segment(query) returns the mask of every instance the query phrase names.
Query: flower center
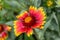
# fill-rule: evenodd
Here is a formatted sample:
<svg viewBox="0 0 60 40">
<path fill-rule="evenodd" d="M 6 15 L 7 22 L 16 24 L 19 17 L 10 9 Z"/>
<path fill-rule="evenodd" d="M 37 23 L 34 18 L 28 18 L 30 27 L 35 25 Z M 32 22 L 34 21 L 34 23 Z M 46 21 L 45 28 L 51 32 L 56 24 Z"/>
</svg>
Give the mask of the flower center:
<svg viewBox="0 0 60 40">
<path fill-rule="evenodd" d="M 31 17 L 26 17 L 25 19 L 25 23 L 30 23 L 32 19 Z"/>
<path fill-rule="evenodd" d="M 4 29 L 3 26 L 0 26 L 0 33 L 2 33 Z"/>
</svg>

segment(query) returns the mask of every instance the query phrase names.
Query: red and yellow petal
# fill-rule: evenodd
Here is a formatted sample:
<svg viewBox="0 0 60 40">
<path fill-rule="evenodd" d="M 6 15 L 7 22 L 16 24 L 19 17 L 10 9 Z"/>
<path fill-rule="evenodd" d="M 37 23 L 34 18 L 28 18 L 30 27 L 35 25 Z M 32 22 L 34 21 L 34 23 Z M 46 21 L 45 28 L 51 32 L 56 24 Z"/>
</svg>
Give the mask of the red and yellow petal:
<svg viewBox="0 0 60 40">
<path fill-rule="evenodd" d="M 42 15 L 42 19 L 45 20 L 46 18 L 46 12 L 45 12 L 43 7 L 41 7 L 38 9 L 41 13 L 40 14 Z"/>
<path fill-rule="evenodd" d="M 45 27 L 43 26 L 45 23 L 45 21 L 43 21 L 39 24 L 41 25 L 37 27 L 40 29 L 43 29 Z"/>
<path fill-rule="evenodd" d="M 46 19 L 46 15 L 44 11 L 44 8 L 42 7 L 38 8 L 38 9 L 32 6 L 29 8 L 29 11 L 30 15 L 34 16 L 34 18 L 35 16 L 37 20 L 45 20 Z"/>
<path fill-rule="evenodd" d="M 0 33 L 0 40 L 4 40 L 8 37 L 8 33 L 6 32 L 11 31 L 11 27 L 10 27 L 5 24 L 0 24 L 0 30 L 1 28 Z M 2 31 L 2 32 L 1 33 L 1 31 Z"/>
<path fill-rule="evenodd" d="M 14 29 L 15 35 L 18 36 L 22 34 L 22 32 L 21 32 L 16 29 Z"/>
<path fill-rule="evenodd" d="M 16 36 L 18 36 L 22 33 L 18 32 L 17 33 L 18 26 L 17 25 L 17 21 L 14 21 L 14 31 Z"/>
<path fill-rule="evenodd" d="M 25 32 L 24 26 L 23 25 L 21 21 L 17 20 L 18 21 L 14 21 L 14 31 L 16 36 L 18 36 L 24 32 Z"/>
<path fill-rule="evenodd" d="M 0 40 L 6 40 L 4 38 L 0 37 Z"/>
<path fill-rule="evenodd" d="M 28 12 L 26 11 L 16 16 L 18 20 L 19 19 L 22 20 L 26 17 L 28 16 Z"/>
<path fill-rule="evenodd" d="M 8 31 L 11 31 L 11 27 L 9 26 L 8 25 L 5 29 Z"/>
<path fill-rule="evenodd" d="M 38 8 L 39 9 L 35 12 L 37 13 L 32 14 L 36 17 L 34 18 L 38 21 L 35 23 L 36 24 L 32 26 L 32 28 L 36 28 L 42 26 L 40 25 L 44 25 L 45 21 L 44 20 L 46 19 L 46 15 L 44 11 L 43 7 L 42 7 Z"/>
<path fill-rule="evenodd" d="M 44 26 L 40 26 L 37 28 L 42 29 L 44 28 Z"/>
<path fill-rule="evenodd" d="M 33 32 L 32 28 L 28 28 L 30 29 L 26 31 L 28 32 L 26 32 L 28 37 L 30 37 L 33 33 Z"/>
<path fill-rule="evenodd" d="M 16 20 L 15 22 L 14 20 L 14 27 L 15 29 L 20 28 L 24 28 L 23 24 L 20 20 Z"/>
<path fill-rule="evenodd" d="M 30 6 L 29 11 L 30 14 L 32 14 L 36 12 L 37 10 L 37 8 L 33 6 Z"/>
<path fill-rule="evenodd" d="M 2 35 L 2 38 L 6 39 L 8 36 L 9 35 L 5 32 L 4 32 L 0 35 Z"/>
<path fill-rule="evenodd" d="M 24 26 L 20 24 L 22 23 L 18 21 L 15 21 L 15 22 L 14 26 L 15 24 L 14 29 L 15 27 L 14 31 L 16 36 L 18 36 L 25 32 L 26 32 L 28 36 L 32 35 L 33 32 L 32 29 L 28 28 L 30 29 L 27 28 L 25 28 L 21 27 Z M 27 31 L 26 29 L 27 29 L 29 30 Z"/>
<path fill-rule="evenodd" d="M 36 24 L 31 27 L 34 28 L 39 28 L 40 30 L 40 26 L 43 25 L 44 25 L 45 21 L 39 21 L 41 22 L 37 21 L 39 22 L 35 23 Z"/>
<path fill-rule="evenodd" d="M 45 8 L 42 7 L 38 8 L 38 10 L 35 15 L 36 15 L 37 20 L 45 20 L 46 18 L 46 12 L 45 14 L 44 9 Z"/>
<path fill-rule="evenodd" d="M 17 27 L 16 24 L 17 26 L 16 22 L 18 21 L 14 21 L 14 28 L 18 28 Z"/>
</svg>

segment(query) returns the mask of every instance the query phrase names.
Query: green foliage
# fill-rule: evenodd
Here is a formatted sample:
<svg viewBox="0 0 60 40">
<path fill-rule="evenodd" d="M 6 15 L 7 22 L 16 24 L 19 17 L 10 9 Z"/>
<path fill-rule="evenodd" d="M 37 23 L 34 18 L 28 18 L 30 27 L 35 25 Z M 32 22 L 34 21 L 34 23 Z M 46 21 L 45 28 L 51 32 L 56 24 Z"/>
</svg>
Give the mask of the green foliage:
<svg viewBox="0 0 60 40">
<path fill-rule="evenodd" d="M 6 24 L 12 27 L 12 28 L 11 32 L 7 33 L 9 34 L 9 38 L 8 36 L 7 40 L 60 40 L 60 0 L 50 0 L 55 4 L 50 7 L 47 6 L 46 3 L 48 0 L 1 0 L 0 3 L 1 6 L 2 4 L 2 9 L 0 11 L 0 24 L 3 24 L 1 23 Z M 31 37 L 27 37 L 27 35 L 25 34 L 23 34 L 17 37 L 14 35 L 14 30 L 13 26 L 14 28 L 13 21 L 16 20 L 16 15 L 17 15 L 24 11 L 25 10 L 27 10 L 31 5 L 37 7 L 37 8 L 42 6 L 43 7 L 44 7 L 47 17 L 46 22 L 44 26 L 44 29 L 40 30 L 41 29 L 34 29 L 34 33 Z"/>
</svg>

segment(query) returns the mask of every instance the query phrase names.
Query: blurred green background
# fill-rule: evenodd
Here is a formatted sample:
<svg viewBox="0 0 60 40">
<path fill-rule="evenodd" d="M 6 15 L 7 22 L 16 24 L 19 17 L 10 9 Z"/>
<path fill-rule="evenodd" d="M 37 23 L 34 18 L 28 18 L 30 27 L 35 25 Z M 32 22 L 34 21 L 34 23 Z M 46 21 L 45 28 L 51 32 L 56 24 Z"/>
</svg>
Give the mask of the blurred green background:
<svg viewBox="0 0 60 40">
<path fill-rule="evenodd" d="M 6 24 L 12 27 L 12 28 L 11 32 L 8 33 L 9 35 L 7 39 L 5 40 L 60 40 L 60 0 L 0 0 L 0 24 Z M 27 38 L 26 34 L 23 34 L 17 37 L 14 35 L 13 21 L 16 20 L 16 15 L 17 15 L 24 11 L 25 10 L 27 10 L 30 6 L 30 5 L 34 6 L 38 8 L 40 7 L 44 7 L 44 9 L 46 13 L 47 17 L 46 22 L 44 26 L 44 29 L 40 30 L 39 29 L 35 29 L 35 32 L 32 36 L 28 37 Z M 50 1 L 50 2 L 49 3 L 49 1 Z M 49 7 L 49 5 L 50 5 L 50 6 Z"/>
</svg>

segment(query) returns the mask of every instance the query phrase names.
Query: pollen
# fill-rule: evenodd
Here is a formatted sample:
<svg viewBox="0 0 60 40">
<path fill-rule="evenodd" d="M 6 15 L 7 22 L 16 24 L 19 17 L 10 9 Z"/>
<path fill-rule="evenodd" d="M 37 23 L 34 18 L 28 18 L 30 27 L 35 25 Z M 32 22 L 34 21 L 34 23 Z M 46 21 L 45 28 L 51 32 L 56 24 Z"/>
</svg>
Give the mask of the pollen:
<svg viewBox="0 0 60 40">
<path fill-rule="evenodd" d="M 26 17 L 25 19 L 25 23 L 30 23 L 32 19 L 31 17 Z"/>
</svg>

